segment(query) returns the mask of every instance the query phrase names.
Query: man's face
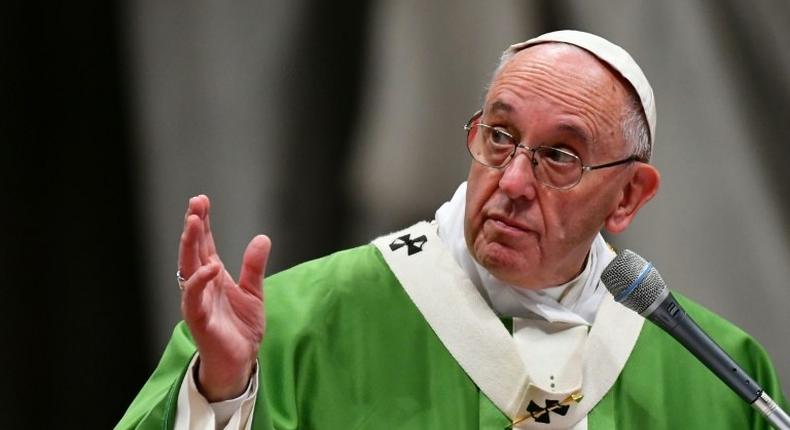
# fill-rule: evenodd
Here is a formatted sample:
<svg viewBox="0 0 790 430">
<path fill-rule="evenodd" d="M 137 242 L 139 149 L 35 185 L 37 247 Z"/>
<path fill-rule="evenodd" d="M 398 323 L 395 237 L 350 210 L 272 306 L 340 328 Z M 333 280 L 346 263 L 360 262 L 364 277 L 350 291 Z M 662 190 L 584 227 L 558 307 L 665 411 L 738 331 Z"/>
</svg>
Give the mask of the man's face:
<svg viewBox="0 0 790 430">
<path fill-rule="evenodd" d="M 624 186 L 628 183 L 632 164 L 587 172 L 574 188 L 562 191 L 549 188 L 535 179 L 527 152 L 520 150 L 508 166 L 502 169 L 490 168 L 473 161 L 469 174 L 466 199 L 465 234 L 467 245 L 476 260 L 501 280 L 522 287 L 537 289 L 567 282 L 579 273 L 595 236 L 622 199 Z M 496 76 L 486 96 L 481 122 L 505 129 L 526 147 L 553 146 L 573 151 L 588 165 L 614 161 L 630 155 L 630 148 L 624 143 L 621 125 L 623 108 L 628 96 L 627 90 L 614 74 L 590 54 L 573 46 L 551 43 L 531 47 L 516 54 Z"/>
</svg>

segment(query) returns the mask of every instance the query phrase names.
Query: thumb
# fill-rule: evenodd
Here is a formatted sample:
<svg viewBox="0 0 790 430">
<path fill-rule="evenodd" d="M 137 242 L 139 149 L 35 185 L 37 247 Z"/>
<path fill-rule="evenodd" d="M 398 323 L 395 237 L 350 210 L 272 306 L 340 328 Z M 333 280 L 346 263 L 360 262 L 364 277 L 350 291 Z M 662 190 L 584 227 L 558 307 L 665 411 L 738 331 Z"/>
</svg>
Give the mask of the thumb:
<svg viewBox="0 0 790 430">
<path fill-rule="evenodd" d="M 239 278 L 239 287 L 250 293 L 258 297 L 262 297 L 262 283 L 271 248 L 271 241 L 266 235 L 258 235 L 253 238 L 248 245 L 244 253 Z"/>
</svg>

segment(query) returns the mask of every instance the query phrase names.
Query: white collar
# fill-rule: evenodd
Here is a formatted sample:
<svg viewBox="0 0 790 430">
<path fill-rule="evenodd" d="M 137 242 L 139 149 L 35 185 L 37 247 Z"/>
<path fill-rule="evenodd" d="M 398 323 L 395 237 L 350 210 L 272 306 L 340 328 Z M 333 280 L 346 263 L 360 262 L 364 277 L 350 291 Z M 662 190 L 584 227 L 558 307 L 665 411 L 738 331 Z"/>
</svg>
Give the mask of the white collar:
<svg viewBox="0 0 790 430">
<path fill-rule="evenodd" d="M 455 260 L 473 282 L 491 308 L 500 316 L 530 318 L 537 316 L 550 322 L 562 322 L 574 325 L 591 325 L 600 304 L 605 294 L 605 289 L 599 285 L 600 274 L 608 261 L 601 261 L 601 250 L 607 246 L 600 233 L 594 240 L 584 270 L 574 279 L 564 284 L 535 291 L 517 287 L 502 282 L 474 260 L 468 250 L 464 235 L 464 219 L 467 184 L 463 182 L 458 188 L 450 201 L 443 204 L 436 212 L 435 218 L 438 225 L 438 235 L 446 245 Z"/>
<path fill-rule="evenodd" d="M 568 395 L 581 391 L 583 398 L 563 416 L 553 416 L 551 425 L 526 421 L 513 428 L 525 429 L 530 428 L 568 428 L 581 421 L 610 389 L 624 366 L 640 332 L 644 319 L 615 301 L 607 291 L 600 304 L 598 313 L 581 350 L 581 386 L 563 386 L 564 392 L 541 385 L 540 369 L 527 367 L 514 338 L 479 292 L 465 271 L 460 267 L 437 234 L 437 225 L 421 222 L 404 230 L 380 237 L 372 241 L 403 288 L 448 351 L 486 396 L 511 419 L 523 417 L 528 403 L 532 401 L 542 405 L 552 401 L 566 399 Z M 598 252 L 602 265 L 614 258 L 615 253 L 605 247 Z M 533 379 L 530 369 L 534 372 L 537 379 Z M 570 330 L 583 328 L 578 325 Z M 520 321 L 514 318 L 514 325 Z"/>
</svg>

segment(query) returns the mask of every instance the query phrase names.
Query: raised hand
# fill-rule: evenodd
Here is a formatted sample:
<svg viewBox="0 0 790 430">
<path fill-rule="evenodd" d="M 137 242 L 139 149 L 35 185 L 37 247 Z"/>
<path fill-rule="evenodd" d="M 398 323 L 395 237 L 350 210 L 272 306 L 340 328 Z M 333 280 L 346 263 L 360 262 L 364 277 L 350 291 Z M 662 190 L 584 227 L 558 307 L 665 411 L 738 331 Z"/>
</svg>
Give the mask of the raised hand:
<svg viewBox="0 0 790 430">
<path fill-rule="evenodd" d="M 265 269 L 271 246 L 269 238 L 263 235 L 255 236 L 248 245 L 244 253 L 238 284 L 225 268 L 216 250 L 209 222 L 210 201 L 205 194 L 190 198 L 179 248 L 179 272 L 184 279 L 181 306 L 183 318 L 188 326 L 196 343 L 199 355 L 198 385 L 201 392 L 211 403 L 236 397 L 245 390 L 255 365 L 256 356 L 265 331 L 262 284 Z"/>
</svg>

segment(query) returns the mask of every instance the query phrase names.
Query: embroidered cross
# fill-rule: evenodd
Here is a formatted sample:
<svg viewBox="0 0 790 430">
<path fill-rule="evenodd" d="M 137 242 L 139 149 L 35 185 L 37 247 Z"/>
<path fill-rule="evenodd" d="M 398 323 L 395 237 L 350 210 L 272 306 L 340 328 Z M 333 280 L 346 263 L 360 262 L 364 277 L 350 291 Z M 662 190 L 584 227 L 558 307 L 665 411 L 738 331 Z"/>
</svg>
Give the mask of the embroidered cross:
<svg viewBox="0 0 790 430">
<path fill-rule="evenodd" d="M 396 238 L 393 242 L 389 244 L 390 250 L 395 251 L 403 246 L 407 246 L 407 255 L 411 256 L 416 253 L 421 252 L 424 245 L 427 241 L 426 235 L 422 235 L 413 239 L 410 238 L 410 234 L 407 234 Z"/>
<path fill-rule="evenodd" d="M 565 415 L 569 409 L 569 405 L 561 405 L 559 401 L 547 399 L 546 402 L 546 407 L 541 407 L 532 400 L 527 407 L 527 411 L 536 422 L 550 424 L 550 412 L 553 412 L 561 416 Z"/>
<path fill-rule="evenodd" d="M 547 424 L 550 424 L 550 413 L 553 412 L 561 416 L 566 415 L 571 404 L 580 402 L 583 396 L 579 391 L 570 395 L 561 401 L 547 399 L 545 408 L 538 405 L 538 404 L 531 400 L 526 409 L 527 415 L 512 422 L 512 426 L 531 418 L 536 422 Z"/>
</svg>

